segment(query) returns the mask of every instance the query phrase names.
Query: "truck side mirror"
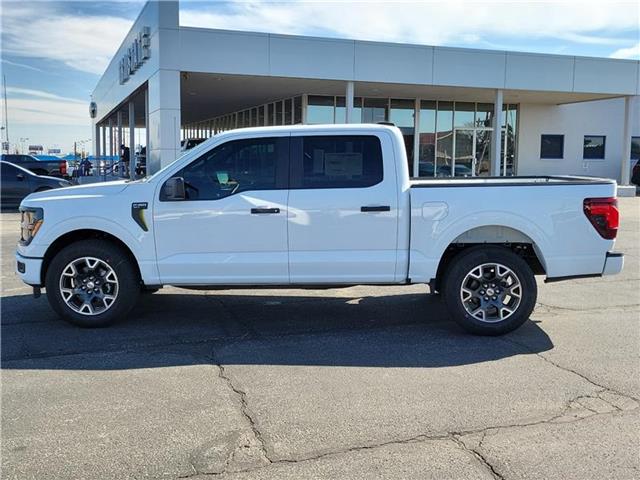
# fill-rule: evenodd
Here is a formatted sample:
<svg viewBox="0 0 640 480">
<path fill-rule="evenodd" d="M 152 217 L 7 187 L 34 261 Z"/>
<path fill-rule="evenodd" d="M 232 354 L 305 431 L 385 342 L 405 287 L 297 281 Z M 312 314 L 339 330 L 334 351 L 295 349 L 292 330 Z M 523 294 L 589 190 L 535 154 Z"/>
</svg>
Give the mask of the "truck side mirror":
<svg viewBox="0 0 640 480">
<path fill-rule="evenodd" d="M 162 193 L 161 200 L 172 201 L 185 200 L 186 198 L 184 180 L 182 177 L 172 177 L 165 182 L 162 189 Z"/>
</svg>

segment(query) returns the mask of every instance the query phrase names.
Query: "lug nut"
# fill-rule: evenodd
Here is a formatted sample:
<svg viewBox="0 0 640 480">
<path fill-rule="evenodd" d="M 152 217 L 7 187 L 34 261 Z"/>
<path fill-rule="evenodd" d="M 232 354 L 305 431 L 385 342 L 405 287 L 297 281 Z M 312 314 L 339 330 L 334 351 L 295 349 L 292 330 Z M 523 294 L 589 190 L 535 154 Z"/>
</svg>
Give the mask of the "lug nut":
<svg viewBox="0 0 640 480">
<path fill-rule="evenodd" d="M 496 300 L 497 298 L 498 297 L 494 296 L 493 295 L 492 300 Z"/>
<path fill-rule="evenodd" d="M 484 300 L 487 301 L 490 299 L 488 297 L 484 297 Z"/>
<path fill-rule="evenodd" d="M 483 291 L 482 289 L 480 292 L 481 295 L 484 295 L 485 293 L 484 289 Z"/>
</svg>

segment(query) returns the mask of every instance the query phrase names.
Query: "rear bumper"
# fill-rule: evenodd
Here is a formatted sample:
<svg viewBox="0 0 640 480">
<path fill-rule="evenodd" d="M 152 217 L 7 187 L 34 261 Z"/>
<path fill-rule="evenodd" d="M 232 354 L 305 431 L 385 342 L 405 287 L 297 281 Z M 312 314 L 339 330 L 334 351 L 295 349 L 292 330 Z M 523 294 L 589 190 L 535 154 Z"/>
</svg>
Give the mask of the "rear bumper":
<svg viewBox="0 0 640 480">
<path fill-rule="evenodd" d="M 621 273 L 624 265 L 624 254 L 613 252 L 607 252 L 606 255 L 603 269 L 601 273 L 596 273 L 580 274 L 568 276 L 554 277 L 548 277 L 545 279 L 545 283 L 549 283 L 584 278 L 601 277 L 607 275 L 615 275 Z"/>
<path fill-rule="evenodd" d="M 624 265 L 624 254 L 620 253 L 611 252 L 607 252 L 603 271 L 601 275 L 613 275 L 621 273 Z"/>
<path fill-rule="evenodd" d="M 33 286 L 41 286 L 41 271 L 43 260 L 42 258 L 37 258 L 25 257 L 16 252 L 16 272 L 20 277 L 24 283 Z"/>
</svg>

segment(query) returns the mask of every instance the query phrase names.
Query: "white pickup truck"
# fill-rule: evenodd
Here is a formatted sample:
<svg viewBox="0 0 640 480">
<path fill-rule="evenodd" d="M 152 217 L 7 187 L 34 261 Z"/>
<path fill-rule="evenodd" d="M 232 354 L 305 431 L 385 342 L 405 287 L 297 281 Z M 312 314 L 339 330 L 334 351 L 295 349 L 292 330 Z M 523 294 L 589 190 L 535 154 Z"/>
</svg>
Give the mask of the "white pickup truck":
<svg viewBox="0 0 640 480">
<path fill-rule="evenodd" d="M 473 334 L 499 335 L 519 327 L 531 314 L 538 294 L 534 275 L 545 275 L 548 281 L 619 273 L 623 265 L 623 254 L 612 252 L 619 221 L 614 180 L 568 177 L 468 178 L 410 180 L 403 138 L 398 128 L 382 125 L 329 125 L 239 129 L 219 134 L 190 150 L 173 163 L 146 179 L 66 188 L 29 195 L 22 203 L 22 234 L 17 253 L 17 272 L 37 295 L 44 285 L 51 307 L 64 319 L 81 326 L 103 326 L 126 316 L 140 294 L 168 285 L 191 287 L 289 286 L 316 288 L 362 284 L 388 285 L 429 284 L 432 292 L 441 292 L 453 318 Z"/>
</svg>

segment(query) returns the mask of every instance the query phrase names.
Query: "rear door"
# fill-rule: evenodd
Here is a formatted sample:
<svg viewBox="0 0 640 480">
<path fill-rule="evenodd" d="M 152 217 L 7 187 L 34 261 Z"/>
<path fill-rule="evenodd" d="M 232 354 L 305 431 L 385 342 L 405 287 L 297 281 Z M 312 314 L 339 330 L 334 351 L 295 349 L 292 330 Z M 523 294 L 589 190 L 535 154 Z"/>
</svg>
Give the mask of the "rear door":
<svg viewBox="0 0 640 480">
<path fill-rule="evenodd" d="M 291 139 L 291 171 L 288 210 L 289 269 L 291 282 L 300 284 L 389 283 L 394 282 L 396 265 L 398 217 L 398 197 L 392 138 L 384 132 L 366 134 L 347 130 L 343 135 L 327 135 L 325 131 L 314 134 L 307 131 L 293 132 Z"/>
</svg>

